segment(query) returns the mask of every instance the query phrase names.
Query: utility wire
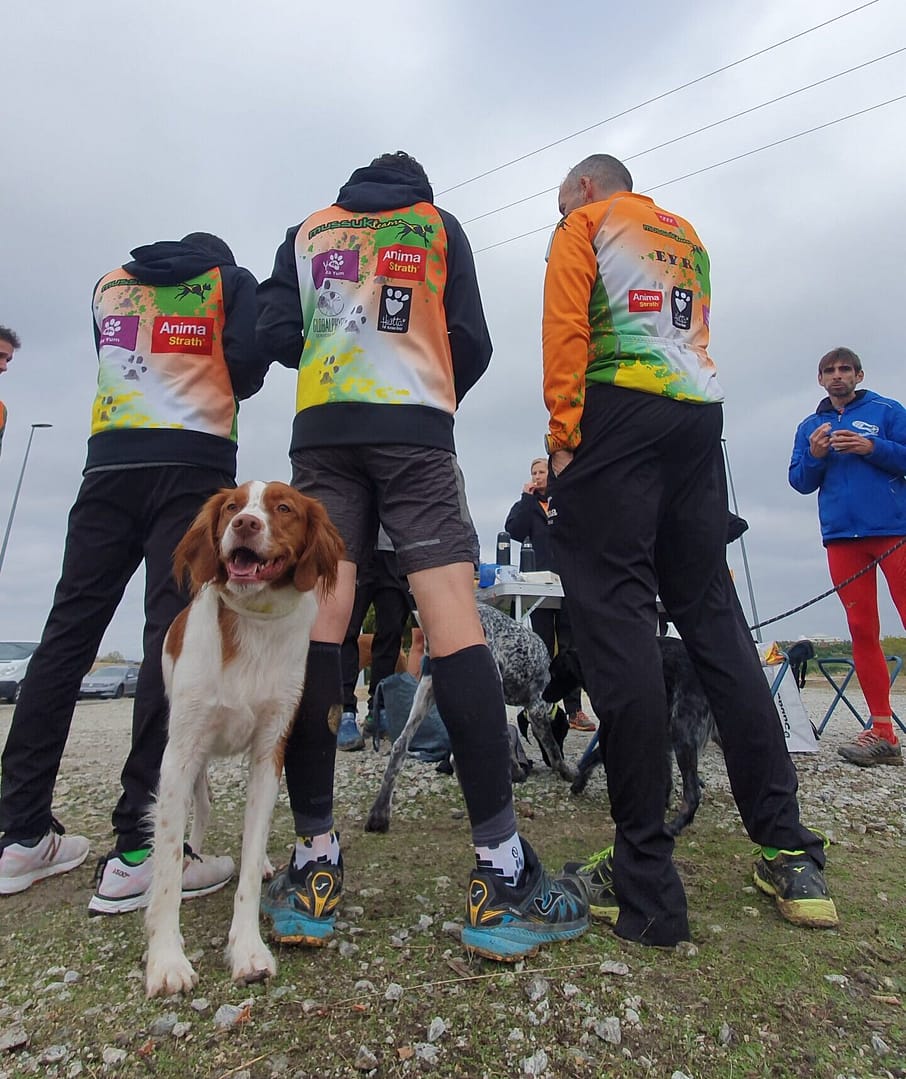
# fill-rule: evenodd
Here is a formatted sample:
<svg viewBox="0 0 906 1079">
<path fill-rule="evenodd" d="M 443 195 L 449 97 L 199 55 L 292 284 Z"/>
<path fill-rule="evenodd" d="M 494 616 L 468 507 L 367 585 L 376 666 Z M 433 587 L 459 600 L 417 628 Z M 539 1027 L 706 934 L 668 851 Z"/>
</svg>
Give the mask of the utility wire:
<svg viewBox="0 0 906 1079">
<path fill-rule="evenodd" d="M 788 99 L 814 88 L 877 63 L 906 51 L 905 46 L 885 54 L 778 96 L 660 143 L 647 149 L 621 159 L 624 163 L 638 159 L 646 155 L 727 123 L 743 116 L 751 114 L 769 106 Z M 556 185 L 464 220 L 462 224 L 469 224 L 486 218 L 557 190 L 559 185 Z"/>
<path fill-rule="evenodd" d="M 867 2 L 816 25 L 799 32 L 771 45 L 668 90 L 563 137 L 437 192 L 439 196 L 458 189 L 495 173 L 606 124 L 639 110 L 648 105 L 667 98 L 681 91 L 740 65 L 750 60 L 766 54 L 782 46 L 816 31 L 872 6 L 880 0 L 867 0 Z"/>
<path fill-rule="evenodd" d="M 673 184 L 754 155 L 764 150 L 784 144 L 804 136 L 830 127 L 906 99 L 906 93 L 898 96 L 786 137 L 682 175 L 645 189 L 644 192 L 655 191 Z M 473 254 L 479 254 L 541 232 L 550 231 L 557 225 L 556 221 L 537 228 L 475 250 Z"/>
<path fill-rule="evenodd" d="M 830 589 L 815 597 L 799 605 L 780 614 L 748 627 L 751 630 L 756 630 L 791 616 L 840 591 L 858 578 L 874 569 L 886 558 L 906 543 L 906 536 L 899 539 L 896 543 L 861 569 Z"/>
</svg>

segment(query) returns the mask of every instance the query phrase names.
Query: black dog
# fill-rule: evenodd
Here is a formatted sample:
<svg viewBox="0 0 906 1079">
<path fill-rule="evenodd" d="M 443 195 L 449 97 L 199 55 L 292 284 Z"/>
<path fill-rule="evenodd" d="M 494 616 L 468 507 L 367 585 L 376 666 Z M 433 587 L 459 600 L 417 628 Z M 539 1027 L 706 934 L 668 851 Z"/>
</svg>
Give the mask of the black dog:
<svg viewBox="0 0 906 1079">
<path fill-rule="evenodd" d="M 562 751 L 566 736 L 569 730 L 569 724 L 567 715 L 563 708 L 558 705 L 551 709 L 550 718 L 551 731 L 562 755 Z M 523 738 L 527 741 L 531 741 L 529 730 L 530 724 L 524 708 L 516 715 L 516 723 Z M 539 743 L 544 762 L 551 768 L 551 763 L 544 745 Z"/>
<path fill-rule="evenodd" d="M 806 638 L 802 638 L 790 646 L 786 651 L 790 666 L 798 688 L 804 688 L 806 681 L 806 676 L 808 668 L 808 661 L 815 658 L 815 649 L 812 641 Z"/>
<path fill-rule="evenodd" d="M 677 638 L 657 637 L 662 656 L 663 672 L 668 704 L 668 727 L 673 749 L 682 778 L 683 794 L 679 812 L 666 826 L 671 835 L 678 835 L 693 819 L 701 800 L 701 783 L 698 771 L 698 754 L 711 738 L 717 741 L 714 717 L 684 644 Z M 559 700 L 583 681 L 579 657 L 574 649 L 567 649 L 556 656 L 550 663 L 551 680 L 543 695 L 546 700 Z M 603 761 L 603 746 L 599 740 L 593 754 L 587 754 L 580 763 L 578 773 L 570 788 L 577 795 L 584 789 L 594 768 Z M 665 801 L 669 808 L 673 785 L 669 782 Z"/>
</svg>

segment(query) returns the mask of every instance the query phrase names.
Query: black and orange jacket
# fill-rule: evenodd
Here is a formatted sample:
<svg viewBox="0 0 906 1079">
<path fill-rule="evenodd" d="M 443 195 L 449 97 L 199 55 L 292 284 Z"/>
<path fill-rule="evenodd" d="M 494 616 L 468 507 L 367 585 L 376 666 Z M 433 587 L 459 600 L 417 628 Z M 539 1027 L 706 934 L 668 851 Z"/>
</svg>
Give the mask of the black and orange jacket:
<svg viewBox="0 0 906 1079">
<path fill-rule="evenodd" d="M 99 368 L 85 471 L 153 464 L 180 464 L 218 469 L 233 477 L 236 469 L 238 399 L 250 396 L 261 386 L 267 366 L 257 356 L 254 337 L 256 280 L 249 272 L 185 241 L 150 244 L 132 251 L 133 260 L 103 276 L 94 290 L 93 309 Z"/>
<path fill-rule="evenodd" d="M 432 189 L 391 168 L 371 166 L 356 170 L 333 204 L 290 229 L 277 252 L 272 276 L 259 286 L 258 351 L 299 372 L 291 451 L 312 446 L 401 443 L 453 450 L 453 417 L 458 403 L 487 368 L 492 348 L 482 308 L 471 249 L 459 223 L 452 215 L 434 206 Z"/>
<path fill-rule="evenodd" d="M 581 441 L 581 421 L 586 383 L 602 382 L 700 404 L 724 400 L 708 350 L 711 295 L 709 257 L 692 225 L 642 195 L 621 191 L 610 198 L 578 207 L 558 224 L 552 240 L 544 286 L 543 347 L 545 401 L 551 414 L 547 450 L 574 449 Z"/>
</svg>

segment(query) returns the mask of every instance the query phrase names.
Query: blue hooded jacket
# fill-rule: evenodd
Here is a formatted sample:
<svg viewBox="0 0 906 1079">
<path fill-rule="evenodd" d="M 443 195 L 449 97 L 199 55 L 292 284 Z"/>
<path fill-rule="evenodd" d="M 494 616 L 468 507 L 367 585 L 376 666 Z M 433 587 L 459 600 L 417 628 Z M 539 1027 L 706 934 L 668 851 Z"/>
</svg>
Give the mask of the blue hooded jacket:
<svg viewBox="0 0 906 1079">
<path fill-rule="evenodd" d="M 827 397 L 820 403 L 815 413 L 804 420 L 797 428 L 789 470 L 789 482 L 794 489 L 806 495 L 818 489 L 819 517 L 823 542 L 874 536 L 903 536 L 906 532 L 906 411 L 900 403 L 867 390 L 858 390 L 854 399 L 839 413 Z M 810 452 L 809 437 L 815 429 L 828 422 L 836 429 L 849 429 L 874 441 L 874 449 L 870 455 L 840 454 L 832 450 L 823 458 L 815 458 Z"/>
</svg>

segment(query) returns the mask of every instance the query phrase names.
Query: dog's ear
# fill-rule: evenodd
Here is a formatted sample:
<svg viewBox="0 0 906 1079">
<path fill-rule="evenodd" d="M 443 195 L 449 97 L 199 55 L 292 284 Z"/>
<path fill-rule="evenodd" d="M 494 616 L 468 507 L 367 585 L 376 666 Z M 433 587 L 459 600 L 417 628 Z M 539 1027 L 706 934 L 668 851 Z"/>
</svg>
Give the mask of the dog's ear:
<svg viewBox="0 0 906 1079">
<path fill-rule="evenodd" d="M 323 596 L 330 593 L 336 588 L 338 563 L 345 555 L 345 545 L 322 504 L 318 501 L 295 492 L 297 498 L 304 501 L 305 532 L 293 578 L 295 587 L 301 592 L 311 591 L 320 579 Z"/>
<path fill-rule="evenodd" d="M 215 578 L 221 569 L 217 531 L 222 508 L 235 491 L 225 488 L 210 497 L 200 511 L 192 524 L 175 549 L 173 556 L 174 575 L 181 588 L 188 575 L 192 596 L 196 595 L 205 583 Z"/>
</svg>

